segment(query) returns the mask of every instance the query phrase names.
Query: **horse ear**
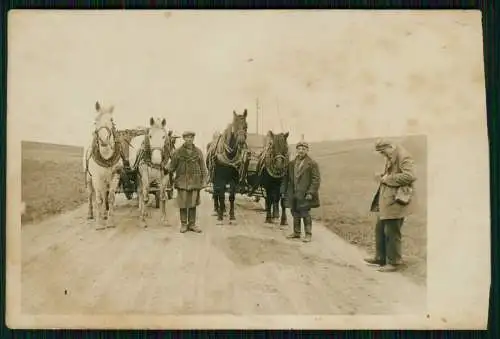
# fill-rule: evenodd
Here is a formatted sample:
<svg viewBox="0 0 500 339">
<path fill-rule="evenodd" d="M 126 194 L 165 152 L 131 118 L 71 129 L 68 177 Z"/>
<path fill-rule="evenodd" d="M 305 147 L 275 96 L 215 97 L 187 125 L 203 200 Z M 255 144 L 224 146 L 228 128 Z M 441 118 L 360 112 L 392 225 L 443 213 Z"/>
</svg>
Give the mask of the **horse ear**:
<svg viewBox="0 0 500 339">
<path fill-rule="evenodd" d="M 268 132 L 268 136 L 272 138 L 273 136 L 274 138 L 274 135 L 272 131 L 270 129 Z"/>
<path fill-rule="evenodd" d="M 286 132 L 284 135 L 285 139 L 287 139 L 289 135 L 289 132 Z"/>
<path fill-rule="evenodd" d="M 95 107 L 96 111 L 99 111 L 101 107 L 99 102 L 97 101 L 96 100 Z"/>
<path fill-rule="evenodd" d="M 150 117 L 150 121 L 148 122 L 150 122 L 150 126 L 153 126 L 155 122 L 154 118 L 152 117 Z"/>
<path fill-rule="evenodd" d="M 162 127 L 165 127 L 166 125 L 166 120 L 164 117 L 162 120 Z"/>
<path fill-rule="evenodd" d="M 173 133 L 173 130 L 169 130 L 168 132 L 168 136 L 171 137 Z"/>
<path fill-rule="evenodd" d="M 236 111 L 234 109 L 233 111 L 233 116 L 236 117 L 237 115 Z"/>
<path fill-rule="evenodd" d="M 243 113 L 243 115 L 246 119 L 248 113 L 246 108 Z"/>
<path fill-rule="evenodd" d="M 113 113 L 114 109 L 114 105 L 110 107 L 109 110 L 110 113 Z"/>
</svg>

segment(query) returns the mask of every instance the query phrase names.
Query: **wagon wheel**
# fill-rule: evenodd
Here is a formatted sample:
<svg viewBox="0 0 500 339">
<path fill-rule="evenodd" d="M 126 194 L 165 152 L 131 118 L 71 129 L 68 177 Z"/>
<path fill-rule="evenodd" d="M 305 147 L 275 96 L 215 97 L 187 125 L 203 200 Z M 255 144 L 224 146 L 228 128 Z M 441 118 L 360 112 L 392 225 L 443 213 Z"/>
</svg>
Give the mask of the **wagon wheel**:
<svg viewBox="0 0 500 339">
<path fill-rule="evenodd" d="M 160 193 L 161 192 L 157 191 L 155 193 L 155 208 L 159 208 L 160 206 Z"/>
</svg>

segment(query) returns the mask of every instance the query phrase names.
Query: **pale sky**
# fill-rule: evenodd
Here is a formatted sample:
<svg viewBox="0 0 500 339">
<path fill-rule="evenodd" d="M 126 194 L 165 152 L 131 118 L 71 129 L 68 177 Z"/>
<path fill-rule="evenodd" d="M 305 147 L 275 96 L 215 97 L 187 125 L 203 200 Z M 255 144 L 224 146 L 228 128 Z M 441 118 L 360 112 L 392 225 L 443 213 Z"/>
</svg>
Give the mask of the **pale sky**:
<svg viewBox="0 0 500 339">
<path fill-rule="evenodd" d="M 477 104 L 478 94 L 484 92 L 481 32 L 475 24 L 478 18 L 455 11 L 456 15 L 426 11 L 401 14 L 363 11 L 47 11 L 12 11 L 9 24 L 8 108 L 9 120 L 22 125 L 22 139 L 84 146 L 89 139 L 96 100 L 115 107 L 115 120 L 119 129 L 147 124 L 151 116 L 166 117 L 168 128 L 180 133 L 189 128 L 197 133 L 196 143 L 203 148 L 215 130 L 221 130 L 231 121 L 233 108 L 239 113 L 248 108 L 249 131 L 254 132 L 256 121 L 255 99 L 259 97 L 263 110 L 260 131 L 290 131 L 290 142 L 296 142 L 303 133 L 308 141 L 379 136 L 413 132 L 417 133 L 432 123 L 432 111 L 453 123 L 453 115 Z"/>
</svg>

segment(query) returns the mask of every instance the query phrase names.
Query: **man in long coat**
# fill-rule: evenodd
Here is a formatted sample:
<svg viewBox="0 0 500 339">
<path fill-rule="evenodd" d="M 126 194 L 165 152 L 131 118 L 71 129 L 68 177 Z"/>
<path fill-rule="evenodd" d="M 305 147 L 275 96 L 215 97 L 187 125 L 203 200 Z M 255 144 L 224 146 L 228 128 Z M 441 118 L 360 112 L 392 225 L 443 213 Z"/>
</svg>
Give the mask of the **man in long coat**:
<svg viewBox="0 0 500 339">
<path fill-rule="evenodd" d="M 177 190 L 177 202 L 180 212 L 181 227 L 180 232 L 184 233 L 190 230 L 197 233 L 202 233 L 201 229 L 196 224 L 196 209 L 200 202 L 200 191 L 205 185 L 207 177 L 207 171 L 202 152 L 199 148 L 194 145 L 194 141 L 195 133 L 189 131 L 182 134 L 185 143 L 175 151 L 170 161 L 169 171 L 175 173 L 174 186 Z"/>
<path fill-rule="evenodd" d="M 379 266 L 379 271 L 388 272 L 396 271 L 402 265 L 401 244 L 401 231 L 405 218 L 413 212 L 413 183 L 416 179 L 414 161 L 410 154 L 401 146 L 386 140 L 381 139 L 376 142 L 375 146 L 375 150 L 385 157 L 386 161 L 385 169 L 384 173 L 375 175 L 375 179 L 379 184 L 378 189 L 373 199 L 370 210 L 378 214 L 375 229 L 376 251 L 375 258 L 365 258 L 366 264 Z"/>
<path fill-rule="evenodd" d="M 309 146 L 304 140 L 296 144 L 297 155 L 295 159 L 290 162 L 286 177 L 282 180 L 281 194 L 285 199 L 287 208 L 290 208 L 293 218 L 293 233 L 286 237 L 292 239 L 301 237 L 301 222 L 303 219 L 305 235 L 304 242 L 310 242 L 312 235 L 312 219 L 310 213 L 310 209 L 320 207 L 319 190 L 321 178 L 318 164 L 308 154 Z"/>
</svg>

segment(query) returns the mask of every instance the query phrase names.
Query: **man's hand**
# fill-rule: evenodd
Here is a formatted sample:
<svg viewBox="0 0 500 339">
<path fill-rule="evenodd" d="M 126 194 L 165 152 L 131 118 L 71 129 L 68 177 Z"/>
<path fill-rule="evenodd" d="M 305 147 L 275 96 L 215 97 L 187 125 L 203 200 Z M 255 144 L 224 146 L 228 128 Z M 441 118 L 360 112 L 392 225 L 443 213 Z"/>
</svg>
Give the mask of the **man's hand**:
<svg viewBox="0 0 500 339">
<path fill-rule="evenodd" d="M 308 193 L 305 195 L 305 199 L 308 200 L 312 200 L 312 194 Z"/>
</svg>

